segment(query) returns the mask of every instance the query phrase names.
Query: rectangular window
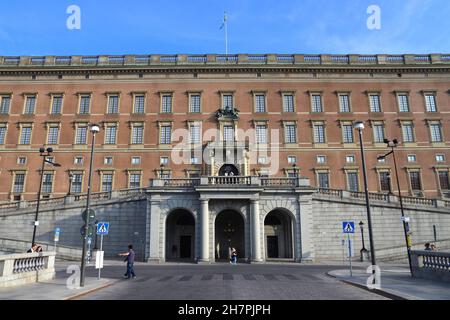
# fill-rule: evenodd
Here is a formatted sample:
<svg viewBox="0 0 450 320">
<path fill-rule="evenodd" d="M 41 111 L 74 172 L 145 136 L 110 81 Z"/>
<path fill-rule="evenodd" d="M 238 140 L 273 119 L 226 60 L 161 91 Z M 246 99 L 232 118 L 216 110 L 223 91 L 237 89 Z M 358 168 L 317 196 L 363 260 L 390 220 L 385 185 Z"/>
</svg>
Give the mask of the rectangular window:
<svg viewBox="0 0 450 320">
<path fill-rule="evenodd" d="M 374 142 L 377 143 L 384 143 L 385 136 L 384 133 L 384 125 L 382 124 L 376 124 L 373 126 L 374 138 Z"/>
<path fill-rule="evenodd" d="M 388 172 L 381 172 L 379 173 L 380 183 L 380 187 L 382 192 L 389 192 L 391 191 L 390 182 L 390 173 Z"/>
<path fill-rule="evenodd" d="M 162 100 L 161 113 L 172 113 L 172 99 L 173 101 L 172 95 L 162 95 Z"/>
<path fill-rule="evenodd" d="M 414 171 L 409 173 L 410 179 L 411 187 L 413 191 L 421 191 L 422 189 L 421 181 L 420 176 L 420 172 L 418 171 Z"/>
<path fill-rule="evenodd" d="M 20 145 L 29 145 L 31 141 L 31 137 L 32 129 L 31 127 L 22 127 L 21 131 L 20 140 Z"/>
<path fill-rule="evenodd" d="M 49 194 L 52 193 L 53 181 L 53 173 L 44 173 L 43 179 L 42 192 L 43 193 Z"/>
<path fill-rule="evenodd" d="M 399 109 L 400 112 L 409 112 L 410 110 L 409 106 L 408 95 L 404 94 L 399 94 L 397 97 Z"/>
<path fill-rule="evenodd" d="M 318 164 L 322 164 L 326 163 L 326 156 L 319 155 L 316 159 Z"/>
<path fill-rule="evenodd" d="M 323 124 L 315 124 L 313 128 L 314 128 L 314 143 L 324 143 L 326 142 L 325 137 L 325 128 Z"/>
<path fill-rule="evenodd" d="M 284 112 L 288 113 L 292 113 L 295 112 L 294 95 L 292 94 L 286 94 L 284 95 L 283 96 L 283 108 Z"/>
<path fill-rule="evenodd" d="M 91 96 L 89 95 L 83 95 L 81 96 L 80 97 L 80 105 L 79 114 L 89 114 L 90 112 L 90 108 Z"/>
<path fill-rule="evenodd" d="M 417 158 L 416 155 L 408 155 L 407 157 L 407 161 L 410 163 L 415 163 L 417 162 Z"/>
<path fill-rule="evenodd" d="M 231 94 L 224 94 L 222 97 L 222 106 L 224 109 L 228 107 L 233 108 L 234 106 L 233 95 Z"/>
<path fill-rule="evenodd" d="M 75 144 L 79 145 L 86 144 L 87 142 L 87 127 L 83 126 L 81 127 L 77 127 L 76 132 L 76 137 Z"/>
<path fill-rule="evenodd" d="M 259 95 L 255 95 L 255 99 L 256 109 L 255 111 L 258 113 L 262 113 L 266 112 L 266 104 L 265 95 L 261 94 L 257 94 Z"/>
<path fill-rule="evenodd" d="M 105 157 L 104 158 L 104 164 L 107 165 L 112 165 L 113 163 L 113 157 L 109 156 Z"/>
<path fill-rule="evenodd" d="M 25 165 L 26 163 L 27 158 L 25 157 L 18 157 L 17 162 L 18 165 Z"/>
<path fill-rule="evenodd" d="M 111 173 L 104 173 L 102 176 L 102 192 L 108 192 L 112 190 L 113 174 Z"/>
<path fill-rule="evenodd" d="M 256 142 L 259 144 L 267 144 L 267 125 L 257 125 L 256 128 Z"/>
<path fill-rule="evenodd" d="M 117 95 L 109 95 L 108 100 L 108 106 L 107 113 L 110 114 L 117 114 L 119 111 L 119 96 Z"/>
<path fill-rule="evenodd" d="M 267 158 L 263 156 L 259 156 L 261 157 L 258 157 L 258 164 L 266 164 L 267 160 Z"/>
<path fill-rule="evenodd" d="M 359 191 L 359 187 L 358 174 L 357 172 L 348 172 L 347 174 L 347 178 L 349 191 L 357 192 Z"/>
<path fill-rule="evenodd" d="M 136 125 L 132 127 L 132 135 L 131 144 L 142 144 L 143 142 L 143 129 L 144 129 L 142 125 Z"/>
<path fill-rule="evenodd" d="M 408 143 L 413 142 L 415 141 L 414 136 L 414 132 L 412 123 L 403 123 L 402 125 L 403 141 Z"/>
<path fill-rule="evenodd" d="M 141 158 L 139 157 L 132 157 L 131 160 L 131 164 L 134 165 L 140 165 L 141 163 Z"/>
<path fill-rule="evenodd" d="M 170 126 L 164 125 L 166 126 L 161 126 L 160 140 L 160 144 L 171 144 L 171 131 L 172 127 Z"/>
<path fill-rule="evenodd" d="M 133 113 L 136 114 L 144 114 L 145 112 L 145 95 L 135 95 L 134 98 L 134 102 Z"/>
<path fill-rule="evenodd" d="M 436 98 L 435 94 L 425 94 L 426 111 L 429 112 L 437 112 L 437 109 Z"/>
<path fill-rule="evenodd" d="M 189 139 L 191 144 L 199 144 L 201 141 L 201 127 L 198 125 L 191 125 L 189 128 Z"/>
<path fill-rule="evenodd" d="M 230 142 L 234 142 L 234 126 L 230 125 L 225 125 L 223 128 L 223 141 Z"/>
<path fill-rule="evenodd" d="M 288 144 L 292 144 L 297 143 L 296 130 L 296 125 L 292 124 L 290 124 L 285 126 L 285 143 Z"/>
<path fill-rule="evenodd" d="M 36 96 L 34 95 L 30 96 L 26 96 L 26 98 L 24 114 L 34 114 L 35 110 L 36 100 Z"/>
<path fill-rule="evenodd" d="M 346 163 L 355 163 L 355 156 L 351 155 L 347 156 L 346 157 Z"/>
<path fill-rule="evenodd" d="M 54 95 L 52 101 L 51 114 L 61 114 L 62 110 L 63 95 Z"/>
<path fill-rule="evenodd" d="M 433 142 L 442 142 L 443 140 L 441 128 L 441 125 L 439 124 L 430 124 L 431 140 Z"/>
<path fill-rule="evenodd" d="M 201 98 L 200 94 L 191 94 L 189 98 L 189 112 L 192 113 L 200 113 L 201 111 Z"/>
<path fill-rule="evenodd" d="M 0 96 L 0 114 L 9 114 L 10 107 L 11 101 L 11 96 Z"/>
<path fill-rule="evenodd" d="M 297 157 L 295 156 L 288 156 L 288 163 L 291 164 L 296 164 L 297 162 Z"/>
<path fill-rule="evenodd" d="M 4 145 L 5 144 L 6 130 L 7 128 L 4 126 L 0 126 L 0 145 Z"/>
<path fill-rule="evenodd" d="M 13 193 L 23 193 L 24 191 L 25 178 L 25 174 L 23 173 L 16 173 L 15 176 L 13 188 Z"/>
<path fill-rule="evenodd" d="M 164 166 L 168 165 L 169 161 L 169 158 L 167 157 L 160 157 L 160 165 L 164 165 Z"/>
<path fill-rule="evenodd" d="M 108 145 L 112 145 L 116 144 L 117 128 L 116 126 L 107 126 L 105 132 L 105 139 L 104 143 Z"/>
<path fill-rule="evenodd" d="M 318 94 L 314 94 L 311 96 L 312 102 L 312 112 L 317 113 L 323 112 L 322 97 L 322 96 Z"/>
<path fill-rule="evenodd" d="M 343 125 L 342 127 L 343 143 L 354 143 L 353 126 L 351 125 Z"/>
<path fill-rule="evenodd" d="M 436 155 L 436 162 L 445 162 L 445 156 L 443 155 Z"/>
<path fill-rule="evenodd" d="M 53 126 L 48 128 L 48 133 L 47 144 L 52 145 L 57 145 L 58 143 L 59 131 L 59 127 L 57 126 Z"/>
<path fill-rule="evenodd" d="M 330 187 L 329 180 L 329 173 L 327 172 L 321 172 L 317 174 L 319 184 L 319 188 L 323 188 L 327 189 Z"/>
<path fill-rule="evenodd" d="M 141 174 L 137 173 L 132 173 L 131 175 L 130 173 L 130 178 L 129 187 L 132 188 L 140 188 L 141 184 Z"/>
<path fill-rule="evenodd" d="M 79 173 L 76 173 L 72 175 L 71 188 L 71 193 L 81 193 L 82 191 L 82 184 L 83 174 Z"/>
<path fill-rule="evenodd" d="M 448 171 L 440 171 L 438 172 L 440 185 L 441 190 L 446 190 L 444 191 L 450 190 L 450 186 L 449 173 Z"/>
<path fill-rule="evenodd" d="M 75 157 L 74 160 L 74 164 L 78 165 L 82 165 L 83 163 L 83 157 Z"/>
<path fill-rule="evenodd" d="M 350 98 L 348 94 L 340 94 L 339 96 L 339 100 L 340 112 L 343 113 L 347 113 L 351 112 L 350 107 Z"/>
<path fill-rule="evenodd" d="M 380 95 L 378 94 L 371 94 L 369 95 L 370 105 L 370 111 L 373 112 L 381 112 L 381 108 Z"/>
<path fill-rule="evenodd" d="M 190 162 L 190 164 L 194 165 L 199 163 L 199 161 L 198 157 L 191 157 Z"/>
</svg>

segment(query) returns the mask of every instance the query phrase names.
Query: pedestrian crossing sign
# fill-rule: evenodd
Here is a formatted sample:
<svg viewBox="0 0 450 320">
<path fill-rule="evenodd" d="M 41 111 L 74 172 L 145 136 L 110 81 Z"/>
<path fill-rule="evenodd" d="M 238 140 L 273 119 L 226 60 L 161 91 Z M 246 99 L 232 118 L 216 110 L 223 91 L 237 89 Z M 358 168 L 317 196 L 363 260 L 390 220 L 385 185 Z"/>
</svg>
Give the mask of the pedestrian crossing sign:
<svg viewBox="0 0 450 320">
<path fill-rule="evenodd" d="M 99 222 L 97 225 L 97 235 L 108 235 L 109 231 L 109 222 Z"/>
<path fill-rule="evenodd" d="M 355 223 L 352 221 L 344 221 L 342 225 L 343 227 L 343 233 L 346 234 L 354 234 L 355 232 Z"/>
</svg>

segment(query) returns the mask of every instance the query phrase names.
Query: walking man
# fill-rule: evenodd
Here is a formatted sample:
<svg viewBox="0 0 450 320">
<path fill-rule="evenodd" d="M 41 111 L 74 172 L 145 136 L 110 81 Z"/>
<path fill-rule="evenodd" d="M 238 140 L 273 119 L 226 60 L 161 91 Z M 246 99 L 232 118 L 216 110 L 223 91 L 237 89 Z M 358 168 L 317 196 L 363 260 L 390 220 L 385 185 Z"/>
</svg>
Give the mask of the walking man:
<svg viewBox="0 0 450 320">
<path fill-rule="evenodd" d="M 135 272 L 134 271 L 134 267 L 135 253 L 133 249 L 133 246 L 130 244 L 128 247 L 128 252 L 126 253 L 119 254 L 119 256 L 126 257 L 123 261 L 127 262 L 127 270 L 124 276 L 125 278 L 129 279 L 132 277 L 133 279 L 136 278 Z"/>
</svg>

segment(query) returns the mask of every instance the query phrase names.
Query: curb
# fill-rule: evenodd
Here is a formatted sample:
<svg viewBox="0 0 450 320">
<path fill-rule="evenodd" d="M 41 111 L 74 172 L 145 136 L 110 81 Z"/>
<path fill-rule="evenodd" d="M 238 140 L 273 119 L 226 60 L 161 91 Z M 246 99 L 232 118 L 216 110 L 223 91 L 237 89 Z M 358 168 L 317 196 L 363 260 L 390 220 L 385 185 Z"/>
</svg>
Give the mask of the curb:
<svg viewBox="0 0 450 320">
<path fill-rule="evenodd" d="M 64 298 L 61 300 L 74 300 L 86 295 L 90 294 L 94 292 L 99 291 L 110 286 L 111 286 L 117 282 L 119 281 L 110 281 L 98 287 L 93 288 L 88 290 L 81 293 L 75 294 L 75 295 Z"/>
</svg>

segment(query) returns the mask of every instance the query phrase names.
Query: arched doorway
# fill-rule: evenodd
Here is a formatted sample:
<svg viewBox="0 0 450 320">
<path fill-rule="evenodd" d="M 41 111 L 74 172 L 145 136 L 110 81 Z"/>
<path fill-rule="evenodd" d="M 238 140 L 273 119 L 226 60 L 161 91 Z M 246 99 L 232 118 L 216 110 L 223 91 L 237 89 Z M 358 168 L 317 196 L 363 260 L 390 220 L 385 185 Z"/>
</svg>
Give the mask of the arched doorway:
<svg viewBox="0 0 450 320">
<path fill-rule="evenodd" d="M 266 259 L 294 259 L 293 251 L 293 228 L 292 217 L 287 213 L 280 210 L 276 210 L 269 213 L 266 217 L 264 223 L 265 243 Z"/>
<path fill-rule="evenodd" d="M 242 259 L 245 258 L 245 225 L 244 218 L 237 211 L 227 210 L 222 212 L 216 217 L 215 224 L 215 255 L 216 261 L 229 261 L 229 248 L 231 247 L 236 249 L 238 254 L 238 258 Z"/>
<path fill-rule="evenodd" d="M 178 209 L 169 214 L 166 221 L 166 260 L 195 260 L 195 220 L 193 216 L 188 210 Z"/>
<path fill-rule="evenodd" d="M 239 176 L 239 171 L 235 165 L 230 164 L 226 164 L 222 166 L 219 171 L 219 176 Z"/>
</svg>

